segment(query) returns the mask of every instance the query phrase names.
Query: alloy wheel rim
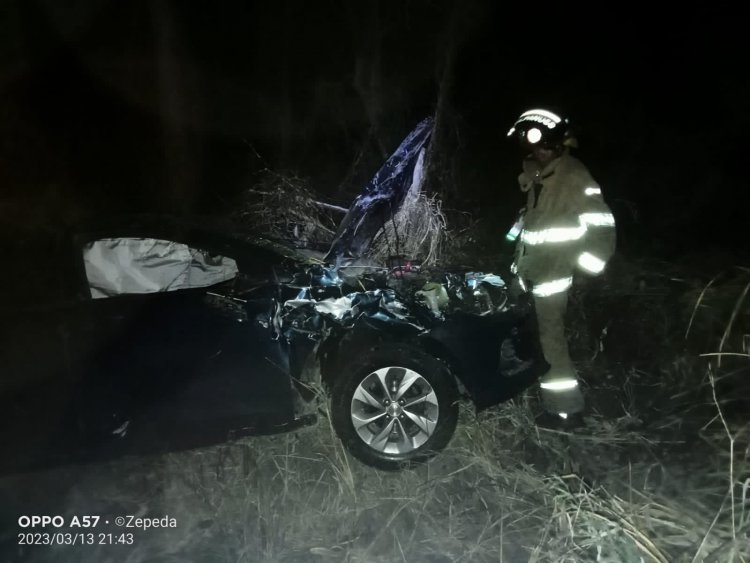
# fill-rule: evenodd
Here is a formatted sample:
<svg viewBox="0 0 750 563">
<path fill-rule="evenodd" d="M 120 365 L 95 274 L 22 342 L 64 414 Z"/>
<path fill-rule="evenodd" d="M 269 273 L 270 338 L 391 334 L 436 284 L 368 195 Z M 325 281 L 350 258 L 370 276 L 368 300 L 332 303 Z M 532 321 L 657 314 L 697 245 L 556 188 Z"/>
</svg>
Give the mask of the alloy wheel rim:
<svg viewBox="0 0 750 563">
<path fill-rule="evenodd" d="M 433 435 L 438 422 L 439 408 L 437 397 L 430 383 L 418 373 L 408 368 L 395 366 L 381 368 L 370 373 L 358 385 L 352 398 L 350 412 L 353 426 L 358 435 L 368 446 L 381 453 L 396 455 L 408 454 L 422 446 Z"/>
</svg>

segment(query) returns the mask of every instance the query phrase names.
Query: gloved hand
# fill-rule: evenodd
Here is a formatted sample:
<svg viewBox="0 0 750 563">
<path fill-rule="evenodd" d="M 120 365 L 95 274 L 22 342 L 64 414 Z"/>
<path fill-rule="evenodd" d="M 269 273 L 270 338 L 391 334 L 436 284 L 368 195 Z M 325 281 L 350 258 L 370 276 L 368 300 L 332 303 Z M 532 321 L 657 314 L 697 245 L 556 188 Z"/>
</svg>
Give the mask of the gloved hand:
<svg viewBox="0 0 750 563">
<path fill-rule="evenodd" d="M 515 242 L 518 237 L 523 229 L 524 221 L 524 217 L 526 209 L 524 207 L 519 210 L 517 217 L 514 223 L 510 229 L 505 236 L 505 240 L 509 242 Z"/>
</svg>

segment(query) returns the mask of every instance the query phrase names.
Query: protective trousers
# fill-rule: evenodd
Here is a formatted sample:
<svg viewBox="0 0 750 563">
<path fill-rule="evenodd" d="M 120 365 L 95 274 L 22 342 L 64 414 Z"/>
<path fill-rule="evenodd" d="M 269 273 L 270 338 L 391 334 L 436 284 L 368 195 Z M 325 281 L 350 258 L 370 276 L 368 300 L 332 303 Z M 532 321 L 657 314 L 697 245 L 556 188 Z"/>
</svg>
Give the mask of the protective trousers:
<svg viewBox="0 0 750 563">
<path fill-rule="evenodd" d="M 540 380 L 542 403 L 547 411 L 556 414 L 573 414 L 584 410 L 584 399 L 578 384 L 576 371 L 570 358 L 564 323 L 569 291 L 565 290 L 551 295 L 543 296 L 535 295 L 534 299 L 539 331 L 541 347 L 546 360 L 551 366 L 550 370 Z"/>
</svg>

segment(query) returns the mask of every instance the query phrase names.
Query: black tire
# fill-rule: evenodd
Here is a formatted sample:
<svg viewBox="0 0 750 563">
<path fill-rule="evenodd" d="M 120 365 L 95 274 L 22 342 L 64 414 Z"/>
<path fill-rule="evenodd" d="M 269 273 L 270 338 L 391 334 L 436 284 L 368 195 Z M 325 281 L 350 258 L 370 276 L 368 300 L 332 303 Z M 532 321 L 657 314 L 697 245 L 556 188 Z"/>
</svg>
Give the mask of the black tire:
<svg viewBox="0 0 750 563">
<path fill-rule="evenodd" d="M 418 349 L 394 343 L 374 349 L 350 365 L 342 366 L 332 390 L 331 414 L 333 426 L 344 445 L 352 455 L 364 463 L 384 470 L 396 470 L 426 461 L 444 449 L 454 434 L 458 417 L 458 392 L 454 378 L 445 363 Z M 355 415 L 360 420 L 374 420 L 355 428 L 353 419 Z M 383 388 L 383 381 L 393 390 L 396 383 L 400 388 L 394 394 Z M 391 404 L 390 398 L 399 399 Z"/>
</svg>

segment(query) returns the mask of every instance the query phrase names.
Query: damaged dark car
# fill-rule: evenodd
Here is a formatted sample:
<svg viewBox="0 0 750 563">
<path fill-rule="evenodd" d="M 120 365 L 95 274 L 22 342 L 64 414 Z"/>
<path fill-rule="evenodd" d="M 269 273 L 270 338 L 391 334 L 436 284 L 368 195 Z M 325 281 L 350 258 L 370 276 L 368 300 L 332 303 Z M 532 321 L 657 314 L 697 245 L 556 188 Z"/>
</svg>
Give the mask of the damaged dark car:
<svg viewBox="0 0 750 563">
<path fill-rule="evenodd" d="M 404 141 L 350 208 L 329 251 L 318 259 L 260 236 L 233 232 L 201 222 L 150 216 L 131 217 L 78 229 L 64 240 L 56 262 L 62 283 L 58 299 L 4 306 L 0 358 L 3 364 L 0 438 L 6 453 L 3 470 L 20 470 L 68 461 L 192 447 L 248 435 L 281 432 L 316 422 L 321 388 L 328 392 L 332 425 L 348 450 L 364 463 L 388 470 L 428 459 L 449 444 L 457 423 L 459 400 L 469 400 L 480 410 L 512 398 L 533 383 L 547 368 L 539 347 L 531 301 L 525 293 L 510 291 L 510 281 L 492 273 L 455 268 L 408 268 L 402 263 L 379 267 L 357 263 L 385 218 L 397 207 L 414 180 L 418 159 L 429 139 L 430 123 L 425 121 Z"/>
</svg>

